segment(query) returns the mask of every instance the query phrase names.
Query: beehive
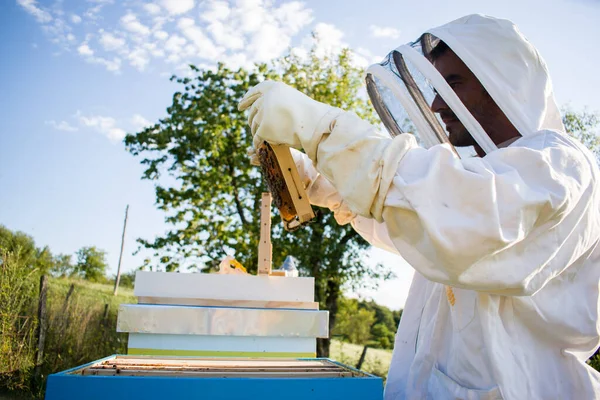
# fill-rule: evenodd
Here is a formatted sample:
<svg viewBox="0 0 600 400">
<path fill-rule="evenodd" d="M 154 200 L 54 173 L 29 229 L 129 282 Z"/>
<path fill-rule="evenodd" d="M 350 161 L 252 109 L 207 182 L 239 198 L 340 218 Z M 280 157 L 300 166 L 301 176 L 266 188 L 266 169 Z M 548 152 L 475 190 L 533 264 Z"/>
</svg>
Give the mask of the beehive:
<svg viewBox="0 0 600 400">
<path fill-rule="evenodd" d="M 176 400 L 180 399 L 227 400 L 252 399 L 271 400 L 284 398 L 290 400 L 381 400 L 383 396 L 383 385 L 380 379 L 327 359 L 258 359 L 166 357 L 112 356 L 105 359 L 49 376 L 46 393 L 46 400 L 84 399 L 89 400 L 169 399 Z"/>
<path fill-rule="evenodd" d="M 120 306 L 117 325 L 117 331 L 129 333 L 128 354 L 143 355 L 157 355 L 247 357 L 316 357 L 316 339 L 328 337 L 328 311 L 318 311 L 318 303 L 314 302 L 314 278 L 242 275 L 168 273 L 139 271 L 136 275 L 134 294 L 138 297 L 138 304 L 124 304 Z"/>
</svg>

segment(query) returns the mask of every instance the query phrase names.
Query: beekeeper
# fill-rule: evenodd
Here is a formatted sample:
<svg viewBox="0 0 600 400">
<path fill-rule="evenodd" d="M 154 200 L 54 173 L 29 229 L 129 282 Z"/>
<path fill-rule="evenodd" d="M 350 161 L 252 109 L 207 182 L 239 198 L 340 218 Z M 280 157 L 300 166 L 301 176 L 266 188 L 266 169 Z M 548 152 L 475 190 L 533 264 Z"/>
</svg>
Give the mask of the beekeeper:
<svg viewBox="0 0 600 400">
<path fill-rule="evenodd" d="M 599 345 L 599 283 L 600 201 L 597 182 L 599 172 L 593 155 L 564 131 L 546 65 L 537 51 L 510 21 L 472 14 L 426 32 L 416 41 L 393 50 L 382 62 L 367 69 L 367 89 L 373 103 L 389 133 L 383 133 L 351 113 L 315 101 L 282 83 L 266 81 L 251 89 L 240 103 L 240 110 L 249 109 L 249 121 L 256 146 L 263 142 L 282 143 L 305 151 L 294 156 L 313 203 L 333 209 L 339 223 L 349 223 L 371 244 L 398 253 L 416 270 L 396 338 L 385 394 L 386 399 L 583 399 L 600 398 L 600 375 L 585 363 Z"/>
</svg>

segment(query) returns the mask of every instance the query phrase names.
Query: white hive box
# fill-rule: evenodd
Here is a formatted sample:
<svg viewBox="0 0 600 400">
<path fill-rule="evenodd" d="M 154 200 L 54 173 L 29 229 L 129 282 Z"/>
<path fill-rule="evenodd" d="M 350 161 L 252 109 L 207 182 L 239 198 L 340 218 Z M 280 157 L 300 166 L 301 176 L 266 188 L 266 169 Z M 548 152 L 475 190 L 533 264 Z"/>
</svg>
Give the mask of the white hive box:
<svg viewBox="0 0 600 400">
<path fill-rule="evenodd" d="M 292 302 L 314 302 L 314 278 L 304 277 L 287 277 L 226 274 L 175 273 L 138 271 L 136 274 L 134 295 L 138 297 L 179 298 L 222 300 L 261 301 Z"/>
<path fill-rule="evenodd" d="M 139 355 L 215 356 L 238 357 L 314 357 L 316 353 L 316 337 L 328 337 L 328 311 L 318 311 L 318 304 L 314 302 L 314 279 L 302 277 L 283 277 L 221 274 L 140 272 L 136 273 L 135 292 L 139 305 L 122 305 L 119 310 L 117 331 L 129 333 L 128 353 Z"/>
<path fill-rule="evenodd" d="M 132 355 L 189 356 L 216 357 L 263 357 L 267 356 L 281 358 L 313 358 L 316 352 L 316 342 L 314 338 L 235 336 L 174 335 L 168 334 L 147 334 L 129 333 L 128 354 Z"/>
</svg>

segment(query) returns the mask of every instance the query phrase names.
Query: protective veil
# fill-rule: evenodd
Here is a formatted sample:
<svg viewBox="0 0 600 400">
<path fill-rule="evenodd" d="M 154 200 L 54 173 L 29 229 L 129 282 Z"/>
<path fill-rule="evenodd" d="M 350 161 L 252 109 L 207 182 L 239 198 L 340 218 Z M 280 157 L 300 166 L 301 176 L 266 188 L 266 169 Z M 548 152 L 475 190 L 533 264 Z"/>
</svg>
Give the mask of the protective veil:
<svg viewBox="0 0 600 400">
<path fill-rule="evenodd" d="M 546 67 L 539 54 L 511 22 L 473 14 L 431 30 L 414 43 L 397 48 L 381 63 L 367 70 L 368 91 L 377 110 L 392 136 L 383 134 L 353 114 L 320 104 L 284 85 L 266 81 L 250 91 L 239 107 L 250 108 L 250 121 L 255 139 L 288 144 L 306 151 L 294 155 L 313 202 L 333 209 L 341 222 L 349 222 L 371 244 L 399 253 L 416 271 L 397 334 L 386 389 L 386 399 L 581 399 L 600 398 L 600 375 L 585 363 L 600 344 L 598 323 L 600 268 L 600 217 L 599 170 L 592 154 L 565 134 Z M 471 70 L 522 137 L 505 147 L 494 143 L 426 57 L 441 39 Z M 435 89 L 485 152 L 486 157 L 459 157 L 448 143 L 440 121 L 428 109 Z M 446 287 L 453 287 L 452 297 L 447 295 Z M 418 135 L 400 134 L 409 130 Z"/>
</svg>

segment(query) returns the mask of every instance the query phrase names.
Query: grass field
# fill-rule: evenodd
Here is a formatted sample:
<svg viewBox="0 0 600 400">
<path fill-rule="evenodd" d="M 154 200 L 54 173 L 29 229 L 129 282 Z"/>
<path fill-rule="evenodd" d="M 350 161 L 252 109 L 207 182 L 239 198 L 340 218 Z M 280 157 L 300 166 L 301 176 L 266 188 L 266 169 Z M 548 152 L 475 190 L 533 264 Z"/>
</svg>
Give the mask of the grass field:
<svg viewBox="0 0 600 400">
<path fill-rule="evenodd" d="M 385 378 L 390 365 L 392 353 L 391 350 L 386 350 L 369 348 L 368 350 L 363 364 L 360 370 Z M 364 346 L 333 340 L 332 339 L 330 351 L 330 358 L 347 365 L 355 367 L 359 360 L 361 354 Z"/>
<path fill-rule="evenodd" d="M 136 299 L 133 293 L 133 289 L 120 287 L 117 296 L 113 296 L 114 285 L 110 284 L 95 283 L 83 280 L 64 278 L 62 279 L 50 279 L 51 290 L 51 296 L 55 298 L 65 298 L 71 285 L 75 284 L 75 290 L 82 296 L 95 299 L 97 303 L 116 305 L 123 303 L 137 303 Z"/>
<path fill-rule="evenodd" d="M 26 398 L 42 397 L 46 376 L 111 354 L 126 352 L 127 335 L 116 333 L 117 312 L 119 304 L 136 302 L 131 289 L 121 288 L 118 296 L 113 296 L 113 285 L 103 285 L 80 280 L 51 278 L 48 282 L 46 309 L 46 339 L 40 376 L 34 376 L 37 341 L 36 337 L 38 293 L 37 295 L 38 278 L 20 277 L 16 274 L 11 281 L 1 285 L 2 302 L 5 306 L 0 315 L 2 334 L 0 338 L 0 399 L 5 398 L 8 391 Z M 10 271 L 5 265 L 3 279 Z M 10 306 L 14 302 L 18 307 Z"/>
</svg>

